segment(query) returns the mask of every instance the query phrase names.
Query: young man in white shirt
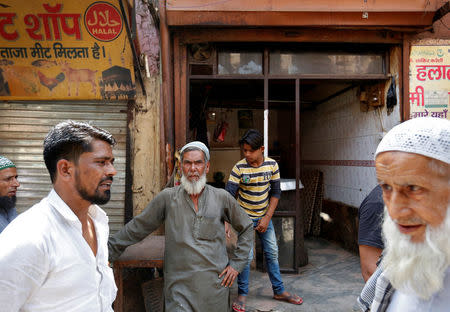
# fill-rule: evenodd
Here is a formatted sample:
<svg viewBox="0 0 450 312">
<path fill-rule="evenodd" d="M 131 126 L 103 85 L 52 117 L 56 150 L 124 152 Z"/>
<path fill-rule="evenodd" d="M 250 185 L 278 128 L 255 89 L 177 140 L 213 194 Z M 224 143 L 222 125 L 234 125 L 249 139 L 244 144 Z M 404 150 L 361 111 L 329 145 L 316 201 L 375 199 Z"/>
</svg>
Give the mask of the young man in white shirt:
<svg viewBox="0 0 450 312">
<path fill-rule="evenodd" d="M 44 159 L 52 181 L 53 187 L 49 195 L 15 219 L 0 236 L 0 311 L 48 311 L 112 311 L 112 304 L 116 295 L 116 288 L 112 271 L 108 264 L 107 240 L 109 235 L 108 218 L 103 210 L 96 204 L 106 204 L 110 198 L 110 188 L 116 171 L 113 165 L 114 159 L 112 150 L 115 140 L 109 132 L 81 122 L 65 121 L 51 129 L 44 141 Z"/>
</svg>

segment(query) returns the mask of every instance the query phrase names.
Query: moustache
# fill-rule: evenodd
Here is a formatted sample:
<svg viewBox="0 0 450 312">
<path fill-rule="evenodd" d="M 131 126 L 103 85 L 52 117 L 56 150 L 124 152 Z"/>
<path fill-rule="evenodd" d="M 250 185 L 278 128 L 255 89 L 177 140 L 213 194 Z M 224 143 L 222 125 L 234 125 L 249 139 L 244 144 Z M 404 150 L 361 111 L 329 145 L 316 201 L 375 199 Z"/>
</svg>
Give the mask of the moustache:
<svg viewBox="0 0 450 312">
<path fill-rule="evenodd" d="M 114 182 L 113 181 L 113 177 L 105 177 L 107 178 L 103 178 L 100 182 L 99 184 L 101 184 L 106 181 Z"/>
<path fill-rule="evenodd" d="M 419 217 L 414 217 L 412 218 L 398 218 L 393 220 L 396 224 L 407 225 L 422 225 L 427 223 Z"/>
</svg>

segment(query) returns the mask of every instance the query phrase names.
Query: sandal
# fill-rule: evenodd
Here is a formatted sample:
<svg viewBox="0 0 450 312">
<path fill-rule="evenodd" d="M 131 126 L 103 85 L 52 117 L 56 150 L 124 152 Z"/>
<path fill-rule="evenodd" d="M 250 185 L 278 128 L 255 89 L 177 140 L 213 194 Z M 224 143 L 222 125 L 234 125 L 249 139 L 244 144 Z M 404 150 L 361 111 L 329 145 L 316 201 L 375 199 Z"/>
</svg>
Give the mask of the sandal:
<svg viewBox="0 0 450 312">
<path fill-rule="evenodd" d="M 287 296 L 279 297 L 275 297 L 275 294 L 273 298 L 273 299 L 287 302 L 293 304 L 297 305 L 301 305 L 303 303 L 303 299 L 300 297 L 296 295 L 288 294 Z"/>
<path fill-rule="evenodd" d="M 232 305 L 232 310 L 236 312 L 243 312 L 247 311 L 245 309 L 245 303 L 240 301 L 234 301 Z"/>
</svg>

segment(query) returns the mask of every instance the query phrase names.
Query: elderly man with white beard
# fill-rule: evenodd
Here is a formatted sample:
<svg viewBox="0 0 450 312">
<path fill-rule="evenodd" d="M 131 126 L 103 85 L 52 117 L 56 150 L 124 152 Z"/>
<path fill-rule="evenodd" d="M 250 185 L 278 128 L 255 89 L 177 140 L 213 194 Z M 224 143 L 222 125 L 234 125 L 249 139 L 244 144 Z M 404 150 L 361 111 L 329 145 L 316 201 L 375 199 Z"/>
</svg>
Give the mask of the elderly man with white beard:
<svg viewBox="0 0 450 312">
<path fill-rule="evenodd" d="M 375 163 L 378 181 L 382 188 L 385 205 L 385 213 L 383 225 L 383 235 L 385 242 L 385 248 L 381 265 L 367 283 L 360 297 L 363 298 L 369 293 L 370 285 L 376 285 L 371 311 L 431 312 L 450 311 L 450 245 L 449 241 L 450 231 L 450 120 L 434 118 L 417 118 L 405 122 L 393 128 L 383 139 L 378 146 L 375 157 Z"/>
<path fill-rule="evenodd" d="M 127 246 L 140 241 L 156 229 L 164 222 L 165 230 L 164 280 L 165 311 L 198 311 L 205 312 L 216 311 L 225 312 L 230 310 L 230 295 L 229 288 L 247 263 L 247 257 L 253 245 L 253 233 L 252 222 L 233 197 L 223 189 L 218 189 L 206 184 L 206 175 L 209 170 L 209 150 L 203 143 L 196 141 L 184 146 L 180 151 L 182 172 L 181 185 L 165 189 L 152 200 L 141 214 L 137 216 L 109 240 L 110 261 L 116 260 Z M 238 232 L 237 245 L 233 256 L 229 260 L 226 249 L 225 220 Z"/>
</svg>

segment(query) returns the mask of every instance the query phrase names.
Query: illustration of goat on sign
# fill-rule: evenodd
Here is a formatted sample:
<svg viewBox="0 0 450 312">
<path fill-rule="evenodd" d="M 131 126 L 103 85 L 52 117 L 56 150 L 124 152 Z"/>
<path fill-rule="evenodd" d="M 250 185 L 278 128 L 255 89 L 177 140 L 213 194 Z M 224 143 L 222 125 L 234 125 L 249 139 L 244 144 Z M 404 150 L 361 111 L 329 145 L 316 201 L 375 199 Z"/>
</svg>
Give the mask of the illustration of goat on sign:
<svg viewBox="0 0 450 312">
<path fill-rule="evenodd" d="M 61 64 L 61 68 L 65 75 L 68 86 L 68 96 L 71 96 L 71 86 L 75 84 L 76 92 L 75 96 L 78 96 L 79 92 L 79 88 L 81 83 L 85 83 L 90 84 L 92 88 L 91 91 L 94 94 L 96 94 L 96 81 L 95 77 L 98 70 L 84 69 L 75 69 L 71 67 L 66 61 Z"/>
</svg>

